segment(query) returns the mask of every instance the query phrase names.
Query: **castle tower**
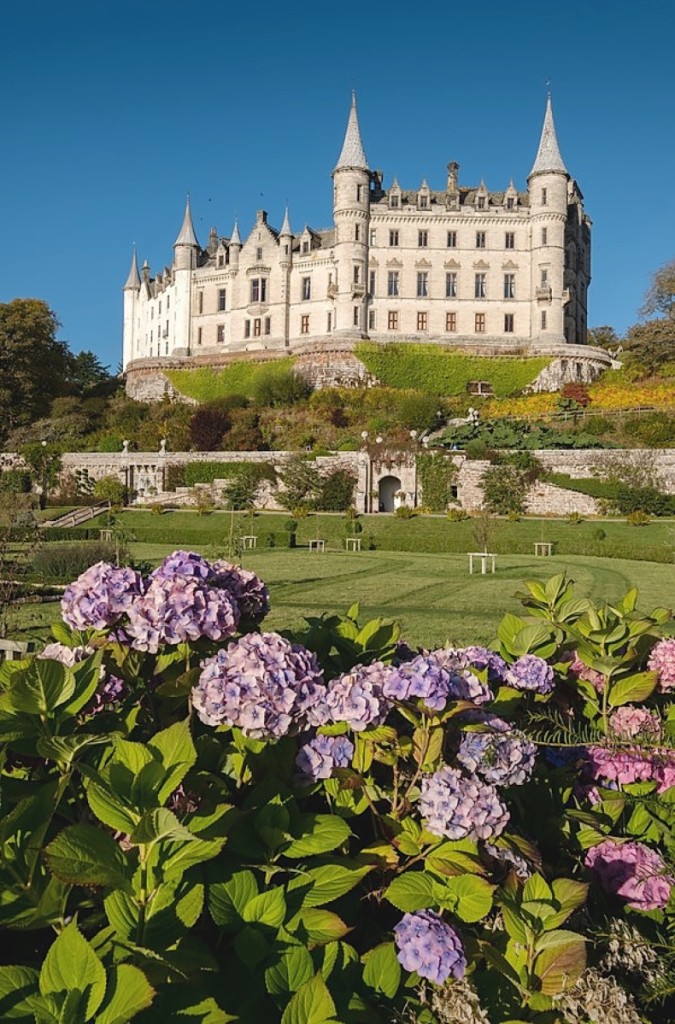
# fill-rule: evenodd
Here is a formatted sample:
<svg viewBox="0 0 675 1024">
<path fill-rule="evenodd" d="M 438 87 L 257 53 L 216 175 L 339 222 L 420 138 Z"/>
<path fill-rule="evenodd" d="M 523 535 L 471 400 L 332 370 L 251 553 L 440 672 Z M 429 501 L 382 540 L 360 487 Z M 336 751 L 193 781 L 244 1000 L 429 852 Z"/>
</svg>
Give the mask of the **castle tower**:
<svg viewBox="0 0 675 1024">
<path fill-rule="evenodd" d="M 342 150 L 333 173 L 334 188 L 333 211 L 335 227 L 335 251 L 337 282 L 334 322 L 334 333 L 339 336 L 362 337 L 367 334 L 366 309 L 370 211 L 370 186 L 371 176 L 361 139 L 354 93 Z"/>
<path fill-rule="evenodd" d="M 242 243 L 238 227 L 238 221 L 235 219 L 233 230 L 229 244 L 229 264 L 233 270 L 237 270 L 239 265 L 239 258 L 242 247 Z"/>
<path fill-rule="evenodd" d="M 564 285 L 565 255 L 565 232 L 567 217 L 569 175 L 561 156 L 554 124 L 550 94 L 549 93 L 538 151 L 528 181 L 531 214 L 532 290 L 532 339 L 562 344 L 566 340 L 564 326 L 567 297 Z"/>
<path fill-rule="evenodd" d="M 292 249 L 293 237 L 289 217 L 288 205 L 286 205 L 283 222 L 279 234 L 279 247 L 280 251 L 279 260 L 282 277 L 282 300 L 284 304 L 284 345 L 289 347 L 290 341 L 290 284 L 292 264 Z"/>
<path fill-rule="evenodd" d="M 133 358 L 134 345 L 137 329 L 137 311 L 141 282 L 138 267 L 136 251 L 134 247 L 129 275 L 123 288 L 123 370 Z"/>
<path fill-rule="evenodd" d="M 183 342 L 173 349 L 175 355 L 190 355 L 190 349 L 192 310 L 192 275 L 197 265 L 197 259 L 200 249 L 195 233 L 192 219 L 190 201 L 188 195 L 182 226 L 174 244 L 174 254 L 175 314 L 175 323 L 174 338 Z"/>
</svg>

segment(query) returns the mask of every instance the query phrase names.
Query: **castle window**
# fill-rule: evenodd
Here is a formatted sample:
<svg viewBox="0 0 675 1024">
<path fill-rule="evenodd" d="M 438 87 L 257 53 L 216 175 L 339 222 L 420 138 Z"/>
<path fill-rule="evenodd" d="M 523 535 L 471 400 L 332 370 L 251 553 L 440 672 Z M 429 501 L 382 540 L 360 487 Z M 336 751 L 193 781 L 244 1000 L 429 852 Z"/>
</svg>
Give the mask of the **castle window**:
<svg viewBox="0 0 675 1024">
<path fill-rule="evenodd" d="M 203 313 L 203 303 L 204 295 L 203 291 L 198 291 L 198 313 L 201 314 Z"/>
<path fill-rule="evenodd" d="M 226 289 L 222 288 L 218 292 L 218 311 L 226 311 Z"/>
<path fill-rule="evenodd" d="M 504 276 L 504 299 L 515 299 L 515 274 L 511 273 L 506 273 Z"/>
<path fill-rule="evenodd" d="M 418 247 L 428 247 L 428 230 L 422 230 L 418 232 Z"/>
<path fill-rule="evenodd" d="M 251 280 L 251 303 L 265 302 L 267 297 L 267 278 L 255 278 Z"/>
<path fill-rule="evenodd" d="M 428 272 L 425 271 L 417 273 L 417 297 L 428 297 Z"/>
<path fill-rule="evenodd" d="M 475 298 L 486 298 L 486 274 L 481 272 L 475 274 L 475 283 L 474 294 Z"/>
<path fill-rule="evenodd" d="M 427 331 L 428 325 L 428 314 L 425 312 L 418 312 L 417 317 L 417 331 Z"/>
<path fill-rule="evenodd" d="M 388 311 L 388 330 L 398 330 L 398 311 Z"/>
<path fill-rule="evenodd" d="M 359 307 L 354 305 L 353 310 L 353 325 L 358 328 L 360 319 L 359 314 Z"/>
<path fill-rule="evenodd" d="M 168 339 L 165 344 L 165 355 L 168 355 L 169 353 L 169 344 Z"/>
<path fill-rule="evenodd" d="M 476 205 L 478 209 L 485 209 L 486 203 L 486 201 L 485 196 L 478 196 L 477 199 Z"/>
<path fill-rule="evenodd" d="M 360 284 L 360 265 L 354 265 L 353 270 L 353 284 Z"/>
<path fill-rule="evenodd" d="M 220 323 L 217 327 L 217 343 L 224 343 L 224 325 Z"/>
<path fill-rule="evenodd" d="M 542 188 L 541 195 L 541 205 L 547 205 L 547 190 L 546 188 Z"/>
<path fill-rule="evenodd" d="M 457 232 L 453 230 L 447 232 L 447 248 L 457 248 Z"/>
<path fill-rule="evenodd" d="M 265 335 L 270 335 L 271 331 L 271 317 L 266 317 L 264 321 L 264 331 Z"/>
<path fill-rule="evenodd" d="M 304 277 L 301 279 L 302 289 L 302 301 L 311 300 L 311 277 Z"/>
<path fill-rule="evenodd" d="M 370 232 L 370 246 L 374 247 L 376 244 L 376 230 L 372 229 Z"/>
<path fill-rule="evenodd" d="M 302 242 L 302 253 L 305 254 L 309 253 L 309 248 L 310 246 L 309 241 L 306 240 Z"/>
<path fill-rule="evenodd" d="M 485 313 L 475 313 L 475 333 L 485 333 Z"/>
<path fill-rule="evenodd" d="M 544 288 L 548 287 L 548 271 L 545 267 L 541 269 L 540 286 Z"/>
<path fill-rule="evenodd" d="M 284 246 L 284 253 L 285 255 L 289 255 L 289 246 L 290 245 L 286 244 Z"/>
<path fill-rule="evenodd" d="M 249 338 L 251 334 L 251 323 L 248 319 L 244 321 L 244 337 Z"/>
<path fill-rule="evenodd" d="M 202 344 L 202 329 L 200 326 L 197 331 L 197 344 L 200 345 Z"/>
<path fill-rule="evenodd" d="M 369 310 L 368 320 L 369 330 L 374 330 L 376 327 L 376 314 L 375 310 Z"/>
<path fill-rule="evenodd" d="M 369 292 L 371 295 L 375 295 L 376 285 L 376 272 L 372 269 L 369 274 Z"/>
<path fill-rule="evenodd" d="M 514 314 L 504 314 L 504 333 L 514 333 Z"/>
<path fill-rule="evenodd" d="M 263 256 L 263 252 L 262 247 L 257 247 L 256 250 L 256 261 L 261 261 Z"/>
<path fill-rule="evenodd" d="M 581 362 L 575 362 L 575 375 L 577 381 L 581 381 L 583 377 L 583 368 Z"/>
<path fill-rule="evenodd" d="M 389 203 L 391 208 L 399 208 L 399 198 L 398 194 L 394 194 L 389 196 Z"/>
<path fill-rule="evenodd" d="M 446 272 L 446 298 L 455 298 L 457 295 L 457 272 Z"/>
<path fill-rule="evenodd" d="M 262 328 L 262 323 L 261 318 L 255 318 L 253 322 L 253 333 L 255 337 L 260 337 Z"/>
<path fill-rule="evenodd" d="M 224 265 L 224 256 L 222 253 L 218 255 L 217 262 L 217 266 L 221 269 Z"/>
<path fill-rule="evenodd" d="M 515 236 L 514 232 L 505 232 L 505 249 L 515 249 Z"/>
<path fill-rule="evenodd" d="M 508 197 L 506 203 L 507 210 L 508 209 L 513 209 L 515 206 L 515 201 L 514 197 Z"/>
<path fill-rule="evenodd" d="M 389 247 L 397 247 L 399 244 L 399 230 L 390 230 L 389 235 Z"/>
<path fill-rule="evenodd" d="M 420 195 L 418 201 L 418 205 L 420 209 L 427 209 L 429 206 L 429 197 L 426 195 Z"/>
<path fill-rule="evenodd" d="M 387 290 L 387 295 L 390 297 L 397 297 L 399 294 L 399 271 L 388 271 Z"/>
<path fill-rule="evenodd" d="M 309 315 L 303 315 L 301 318 L 301 334 L 309 334 L 309 324 L 310 320 Z"/>
<path fill-rule="evenodd" d="M 547 245 L 547 229 L 548 228 L 544 227 L 541 232 L 541 243 L 543 246 Z"/>
<path fill-rule="evenodd" d="M 547 326 L 547 310 L 546 312 L 545 310 L 541 312 L 541 326 L 542 330 L 546 330 Z"/>
<path fill-rule="evenodd" d="M 356 223 L 354 230 L 354 237 L 355 241 L 360 241 L 360 225 Z"/>
<path fill-rule="evenodd" d="M 486 242 L 486 233 L 483 231 L 477 231 L 476 234 L 476 248 L 481 249 L 485 248 Z"/>
<path fill-rule="evenodd" d="M 160 299 L 158 309 L 158 317 L 161 316 L 162 308 L 162 304 Z"/>
<path fill-rule="evenodd" d="M 170 306 L 170 297 L 171 296 L 167 295 L 166 304 L 166 309 L 168 313 Z"/>
<path fill-rule="evenodd" d="M 332 329 L 332 312 L 329 311 L 327 314 L 327 333 L 331 333 Z"/>
<path fill-rule="evenodd" d="M 362 199 L 362 195 L 363 187 L 361 184 L 357 184 L 356 189 L 356 199 L 359 203 Z"/>
<path fill-rule="evenodd" d="M 446 312 L 446 332 L 453 333 L 457 331 L 457 316 L 456 312 Z"/>
</svg>

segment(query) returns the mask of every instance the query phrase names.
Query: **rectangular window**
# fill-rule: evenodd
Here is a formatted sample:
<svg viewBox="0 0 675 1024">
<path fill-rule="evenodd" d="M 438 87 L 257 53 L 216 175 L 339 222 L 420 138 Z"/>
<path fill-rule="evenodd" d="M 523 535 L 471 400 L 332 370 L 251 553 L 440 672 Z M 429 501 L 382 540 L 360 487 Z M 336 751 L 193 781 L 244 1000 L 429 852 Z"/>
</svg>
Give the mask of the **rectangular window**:
<svg viewBox="0 0 675 1024">
<path fill-rule="evenodd" d="M 474 294 L 475 298 L 486 298 L 486 273 L 475 273 L 475 285 Z"/>
<path fill-rule="evenodd" d="M 547 190 L 546 188 L 542 188 L 541 197 L 541 205 L 547 205 Z"/>
<path fill-rule="evenodd" d="M 255 278 L 251 280 L 251 303 L 264 302 L 266 301 L 267 289 L 267 278 Z"/>
<path fill-rule="evenodd" d="M 417 331 L 426 331 L 428 322 L 428 316 L 426 312 L 418 312 L 417 317 Z"/>
<path fill-rule="evenodd" d="M 388 271 L 387 290 L 387 295 L 390 297 L 398 297 L 399 293 L 399 271 Z"/>
<path fill-rule="evenodd" d="M 514 333 L 514 314 L 504 314 L 504 333 Z"/>
<path fill-rule="evenodd" d="M 309 315 L 303 315 L 301 318 L 301 334 L 309 334 L 309 322 L 310 320 Z"/>
<path fill-rule="evenodd" d="M 302 253 L 305 254 L 309 253 L 309 247 L 310 249 L 309 241 L 306 240 L 302 242 Z"/>
<path fill-rule="evenodd" d="M 446 312 L 446 332 L 453 333 L 457 331 L 457 316 L 456 312 Z"/>
<path fill-rule="evenodd" d="M 271 335 L 271 317 L 266 317 L 264 321 L 264 331 L 265 335 Z"/>
<path fill-rule="evenodd" d="M 171 296 L 167 295 L 166 304 L 166 308 L 167 312 L 169 311 L 170 307 L 170 297 Z"/>
<path fill-rule="evenodd" d="M 256 261 L 259 262 L 262 260 L 263 252 L 262 248 L 258 247 L 256 250 Z"/>
<path fill-rule="evenodd" d="M 203 291 L 198 291 L 198 313 L 201 314 L 203 313 L 203 305 L 204 295 Z"/>
<path fill-rule="evenodd" d="M 419 230 L 418 233 L 418 247 L 428 247 L 428 230 Z"/>
<path fill-rule="evenodd" d="M 541 233 L 541 243 L 543 246 L 547 245 L 547 228 L 543 227 Z"/>
<path fill-rule="evenodd" d="M 514 197 L 508 197 L 507 200 L 506 205 L 507 209 L 513 209 L 515 205 L 515 201 Z"/>
<path fill-rule="evenodd" d="M 504 276 L 504 299 L 515 299 L 515 273 L 506 273 Z"/>
<path fill-rule="evenodd" d="M 361 225 L 357 224 L 354 227 L 354 240 L 356 241 L 360 241 L 360 226 Z"/>
<path fill-rule="evenodd" d="M 447 248 L 457 248 L 457 232 L 453 230 L 447 232 Z"/>
<path fill-rule="evenodd" d="M 546 312 L 545 310 L 541 312 L 541 327 L 544 331 L 547 327 L 547 310 Z"/>
<path fill-rule="evenodd" d="M 161 315 L 162 309 L 162 304 L 160 299 L 158 307 L 158 317 L 162 316 Z"/>
<path fill-rule="evenodd" d="M 218 268 L 222 268 L 224 265 L 224 256 L 221 252 L 221 254 L 219 254 L 217 260 L 217 264 Z"/>
<path fill-rule="evenodd" d="M 200 326 L 197 331 L 197 344 L 200 345 L 202 344 L 202 329 Z"/>
<path fill-rule="evenodd" d="M 477 198 L 477 204 L 476 204 L 478 209 L 485 209 L 486 205 L 486 201 L 484 196 L 480 196 L 478 197 Z"/>
<path fill-rule="evenodd" d="M 244 337 L 249 339 L 251 332 L 251 323 L 248 319 L 244 321 Z"/>
<path fill-rule="evenodd" d="M 399 196 L 395 194 L 390 196 L 390 207 L 393 208 L 398 208 L 399 206 Z"/>
<path fill-rule="evenodd" d="M 307 300 L 311 299 L 311 277 L 304 277 L 301 279 L 302 291 L 302 300 Z"/>
<path fill-rule="evenodd" d="M 446 298 L 457 298 L 457 272 L 446 272 Z"/>
<path fill-rule="evenodd" d="M 475 333 L 485 333 L 485 313 L 475 313 Z"/>
<path fill-rule="evenodd" d="M 327 333 L 331 333 L 332 329 L 332 312 L 329 311 L 327 314 Z"/>
<path fill-rule="evenodd" d="M 371 295 L 375 295 L 376 281 L 376 271 L 371 270 L 369 274 L 369 291 Z"/>
<path fill-rule="evenodd" d="M 389 247 L 397 247 L 399 244 L 399 230 L 389 230 Z"/>
<path fill-rule="evenodd" d="M 360 284 L 360 267 L 358 264 L 353 266 L 353 284 Z"/>
<path fill-rule="evenodd" d="M 483 231 L 477 231 L 476 234 L 476 249 L 484 249 L 486 244 L 486 233 Z"/>
<path fill-rule="evenodd" d="M 356 189 L 356 199 L 359 203 L 362 199 L 362 193 L 363 187 L 361 184 L 357 184 Z"/>
<path fill-rule="evenodd" d="M 169 353 L 169 344 L 168 339 L 165 344 L 165 355 L 168 355 Z"/>
<path fill-rule="evenodd" d="M 376 314 L 375 310 L 369 310 L 368 320 L 369 330 L 374 330 L 376 327 Z"/>
<path fill-rule="evenodd" d="M 372 229 L 370 232 L 370 246 L 373 247 L 376 245 L 376 230 Z"/>
<path fill-rule="evenodd" d="M 548 271 L 545 267 L 541 270 L 541 274 L 540 287 L 544 288 L 548 287 Z"/>
<path fill-rule="evenodd" d="M 398 311 L 388 311 L 388 330 L 398 330 Z"/>
<path fill-rule="evenodd" d="M 226 311 L 226 289 L 222 288 L 218 292 L 218 311 Z"/>
<path fill-rule="evenodd" d="M 253 331 L 254 337 L 258 337 L 261 335 L 262 327 L 262 322 L 261 318 L 255 318 L 253 324 Z"/>
<path fill-rule="evenodd" d="M 515 236 L 514 232 L 505 232 L 505 249 L 515 249 Z"/>
<path fill-rule="evenodd" d="M 217 327 L 217 343 L 224 343 L 224 325 L 220 324 Z"/>
<path fill-rule="evenodd" d="M 353 306 L 353 325 L 358 328 L 360 321 L 359 310 L 359 306 Z"/>
<path fill-rule="evenodd" d="M 428 297 L 428 272 L 425 271 L 417 273 L 417 297 Z"/>
<path fill-rule="evenodd" d="M 419 209 L 427 209 L 429 206 L 429 197 L 426 195 L 420 195 L 419 198 Z"/>
</svg>

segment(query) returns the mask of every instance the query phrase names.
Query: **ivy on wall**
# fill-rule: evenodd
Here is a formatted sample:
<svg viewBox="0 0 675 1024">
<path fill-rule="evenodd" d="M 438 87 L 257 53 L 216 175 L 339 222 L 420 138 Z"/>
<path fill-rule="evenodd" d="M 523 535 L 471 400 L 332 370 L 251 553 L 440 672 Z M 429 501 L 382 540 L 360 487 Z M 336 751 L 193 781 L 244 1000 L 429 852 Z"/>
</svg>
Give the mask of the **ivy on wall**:
<svg viewBox="0 0 675 1024">
<path fill-rule="evenodd" d="M 444 512 L 452 501 L 452 486 L 457 474 L 457 467 L 449 456 L 440 452 L 418 454 L 416 461 L 419 485 L 422 493 L 422 503 L 433 512 Z"/>
</svg>

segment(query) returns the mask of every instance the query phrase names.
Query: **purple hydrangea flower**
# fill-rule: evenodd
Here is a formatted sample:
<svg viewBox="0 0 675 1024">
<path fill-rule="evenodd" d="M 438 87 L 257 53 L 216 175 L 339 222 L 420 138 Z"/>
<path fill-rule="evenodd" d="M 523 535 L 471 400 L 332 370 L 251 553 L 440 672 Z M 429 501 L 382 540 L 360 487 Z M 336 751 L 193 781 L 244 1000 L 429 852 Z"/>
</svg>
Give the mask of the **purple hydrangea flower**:
<svg viewBox="0 0 675 1024">
<path fill-rule="evenodd" d="M 326 693 L 315 655 L 300 645 L 294 644 L 274 633 L 246 634 L 204 662 L 198 685 L 192 690 L 192 702 L 202 722 L 214 726 L 223 724 L 239 727 L 245 734 L 254 738 L 278 738 L 290 732 L 296 732 L 324 723 Z"/>
<path fill-rule="evenodd" d="M 484 647 L 474 645 L 458 650 L 458 654 L 467 667 L 474 666 L 480 670 L 487 668 L 489 682 L 501 682 L 508 667 L 504 659 L 494 652 Z"/>
<path fill-rule="evenodd" d="M 214 563 L 213 568 L 215 574 L 214 583 L 228 591 L 234 598 L 240 608 L 242 616 L 257 624 L 270 612 L 270 604 L 269 591 L 261 579 L 253 572 L 236 565 L 221 560 Z"/>
<path fill-rule="evenodd" d="M 160 576 L 151 580 L 144 595 L 138 598 L 128 610 L 128 624 L 125 630 L 131 638 L 133 648 L 156 653 L 160 644 L 175 644 L 197 640 L 203 636 L 215 641 L 223 640 L 233 635 L 236 631 L 240 616 L 239 609 L 232 596 L 226 591 L 210 587 L 198 579 L 178 576 L 169 579 Z"/>
<path fill-rule="evenodd" d="M 119 703 L 126 693 L 126 687 L 122 679 L 112 675 L 110 675 L 104 684 L 94 695 L 93 700 L 86 710 L 90 715 L 97 714 Z"/>
<path fill-rule="evenodd" d="M 455 769 L 445 766 L 423 780 L 419 804 L 420 812 L 425 819 L 428 830 L 434 834 L 456 840 L 465 838 L 478 839 L 490 839 L 501 834 L 509 821 L 509 812 L 494 788 L 474 777 L 468 778 Z"/>
<path fill-rule="evenodd" d="M 532 654 L 525 654 L 509 667 L 504 675 L 504 681 L 510 686 L 518 690 L 531 691 L 546 695 L 554 690 L 554 675 L 553 670 L 544 659 Z"/>
<path fill-rule="evenodd" d="M 620 896 L 627 900 L 627 905 L 635 909 L 645 911 L 664 908 L 668 902 L 675 879 L 667 875 L 664 862 L 659 854 L 642 843 L 631 841 L 624 844 L 610 838 L 589 849 L 584 864 L 598 874 L 602 886 L 606 891 Z"/>
<path fill-rule="evenodd" d="M 394 929 L 395 943 L 397 947 L 397 958 L 405 969 L 411 972 L 415 971 L 421 976 L 440 986 L 451 975 L 458 981 L 464 976 L 467 964 L 461 940 L 457 932 L 435 912 L 430 910 L 422 910 L 414 913 L 406 913 Z"/>
<path fill-rule="evenodd" d="M 205 582 L 211 580 L 214 576 L 214 569 L 209 561 L 197 553 L 178 550 L 166 557 L 160 565 L 150 575 L 150 579 L 172 580 L 177 576 L 197 579 Z"/>
<path fill-rule="evenodd" d="M 485 848 L 489 855 L 502 864 L 506 866 L 509 870 L 513 870 L 518 878 L 526 882 L 533 873 L 533 868 L 525 858 L 510 848 L 498 846 L 487 842 Z"/>
<path fill-rule="evenodd" d="M 302 781 L 307 782 L 330 778 L 335 767 L 348 767 L 354 752 L 354 744 L 345 736 L 334 736 L 318 735 L 301 747 L 297 755 L 295 763 L 299 770 Z"/>
<path fill-rule="evenodd" d="M 420 698 L 426 706 L 434 710 L 443 710 L 449 701 L 463 699 L 478 702 L 492 698 L 490 692 L 472 673 L 467 671 L 451 650 L 440 650 L 427 654 L 422 654 L 390 671 L 384 682 L 383 691 L 386 696 L 393 700 L 403 701 Z"/>
<path fill-rule="evenodd" d="M 326 700 L 326 714 L 333 722 L 347 722 L 353 731 L 361 731 L 372 725 L 380 725 L 386 718 L 390 705 L 384 694 L 384 684 L 391 670 L 378 661 L 366 666 L 357 665 L 348 672 L 336 678 L 330 685 Z"/>
<path fill-rule="evenodd" d="M 105 562 L 100 562 L 90 567 L 68 586 L 61 601 L 62 619 L 71 627 L 77 629 L 104 629 L 115 624 L 120 617 L 129 610 L 133 603 L 142 594 L 142 583 L 140 575 L 130 567 L 119 568 Z"/>
<path fill-rule="evenodd" d="M 649 669 L 658 673 L 658 689 L 666 693 L 675 690 L 675 638 L 664 638 L 656 643 L 652 649 L 647 664 Z"/>
<path fill-rule="evenodd" d="M 536 745 L 519 732 L 514 730 L 507 733 L 479 732 L 469 732 L 464 735 L 456 759 L 470 772 L 478 775 L 491 784 L 504 786 L 521 785 L 528 781 L 534 769 L 537 750 Z"/>
<path fill-rule="evenodd" d="M 38 660 L 54 660 L 59 662 L 68 667 L 72 667 L 95 653 L 93 648 L 88 646 L 80 646 L 71 648 L 64 644 L 56 642 L 44 646 L 46 647 L 36 656 Z"/>
</svg>

